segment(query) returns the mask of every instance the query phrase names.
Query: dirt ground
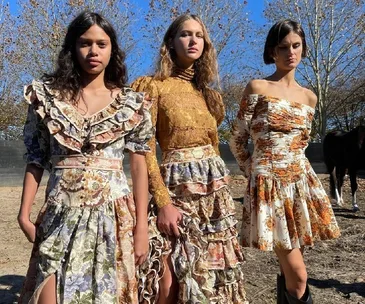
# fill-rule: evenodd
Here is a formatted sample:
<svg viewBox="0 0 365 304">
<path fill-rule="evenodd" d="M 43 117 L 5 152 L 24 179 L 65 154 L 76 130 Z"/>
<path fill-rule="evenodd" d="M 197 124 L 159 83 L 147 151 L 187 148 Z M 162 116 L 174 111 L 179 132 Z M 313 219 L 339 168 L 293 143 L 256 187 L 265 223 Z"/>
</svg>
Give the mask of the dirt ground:
<svg viewBox="0 0 365 304">
<path fill-rule="evenodd" d="M 342 209 L 334 207 L 336 217 L 343 235 L 338 239 L 319 243 L 313 248 L 307 249 L 305 253 L 305 260 L 308 268 L 309 284 L 313 294 L 314 303 L 329 304 L 365 304 L 365 179 L 359 179 L 358 201 L 361 211 L 354 213 L 351 209 L 351 203 L 349 181 L 346 180 L 344 188 L 345 205 Z M 32 246 L 27 241 L 19 228 L 16 220 L 21 194 L 21 187 L 0 187 L 0 231 L 3 231 L 0 235 L 0 303 L 12 303 L 16 302 L 26 272 L 28 261 Z M 246 289 L 250 302 L 254 304 L 263 304 L 276 303 L 276 274 L 278 270 L 278 262 L 273 254 L 245 248 L 244 251 L 247 261 L 245 265 Z M 245 185 L 245 179 L 241 176 L 233 176 L 231 180 L 232 195 L 237 201 L 238 216 L 240 215 L 241 203 Z M 44 196 L 44 187 L 41 187 L 36 199 L 33 215 L 34 217 L 42 204 Z M 319 175 L 324 186 L 328 191 L 328 175 Z"/>
</svg>

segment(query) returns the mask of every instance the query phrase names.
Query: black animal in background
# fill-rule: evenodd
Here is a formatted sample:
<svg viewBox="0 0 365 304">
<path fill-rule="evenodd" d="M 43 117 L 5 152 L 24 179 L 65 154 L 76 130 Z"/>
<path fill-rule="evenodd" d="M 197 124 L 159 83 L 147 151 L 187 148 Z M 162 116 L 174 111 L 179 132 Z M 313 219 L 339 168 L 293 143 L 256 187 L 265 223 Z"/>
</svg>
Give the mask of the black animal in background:
<svg viewBox="0 0 365 304">
<path fill-rule="evenodd" d="M 330 188 L 332 198 L 336 199 L 337 205 L 342 206 L 343 202 L 342 193 L 341 189 L 343 184 L 345 174 L 349 174 L 352 194 L 352 204 L 354 212 L 360 210 L 356 199 L 357 183 L 357 173 L 359 169 L 365 169 L 365 126 L 361 125 L 348 132 L 340 131 L 329 132 L 325 137 L 323 143 L 324 160 L 329 174 L 330 174 Z"/>
</svg>

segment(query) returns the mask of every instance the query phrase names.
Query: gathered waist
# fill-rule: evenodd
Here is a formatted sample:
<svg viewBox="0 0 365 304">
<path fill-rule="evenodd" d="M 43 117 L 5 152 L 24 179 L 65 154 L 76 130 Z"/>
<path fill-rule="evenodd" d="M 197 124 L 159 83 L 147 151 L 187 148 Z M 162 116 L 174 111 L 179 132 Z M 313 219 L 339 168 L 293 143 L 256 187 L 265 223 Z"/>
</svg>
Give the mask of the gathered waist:
<svg viewBox="0 0 365 304">
<path fill-rule="evenodd" d="M 197 161 L 217 156 L 217 155 L 212 145 L 204 145 L 206 146 L 202 146 L 189 148 L 178 149 L 170 151 L 164 152 L 162 154 L 162 164 L 175 163 L 189 162 L 193 161 Z"/>
<path fill-rule="evenodd" d="M 80 154 L 75 154 L 73 155 L 56 155 L 52 156 L 51 160 L 53 169 L 62 169 L 73 168 L 102 170 L 119 171 L 123 171 L 123 160 L 119 159 L 93 156 L 87 156 Z"/>
</svg>

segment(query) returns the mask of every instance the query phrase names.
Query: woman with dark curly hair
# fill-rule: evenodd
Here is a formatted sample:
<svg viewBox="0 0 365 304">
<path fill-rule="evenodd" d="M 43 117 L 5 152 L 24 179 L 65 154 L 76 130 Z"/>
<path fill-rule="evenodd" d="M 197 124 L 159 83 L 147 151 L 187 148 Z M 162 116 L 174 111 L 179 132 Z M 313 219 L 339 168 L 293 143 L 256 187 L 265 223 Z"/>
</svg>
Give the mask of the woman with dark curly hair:
<svg viewBox="0 0 365 304">
<path fill-rule="evenodd" d="M 151 112 L 153 123 L 156 128 L 156 136 L 148 142 L 153 152 L 146 157 L 150 180 L 150 191 L 153 197 L 150 227 L 151 231 L 150 254 L 148 261 L 139 268 L 140 284 L 140 300 L 149 303 L 213 303 L 242 304 L 246 303 L 242 269 L 244 258 L 237 239 L 235 207 L 227 185 L 228 171 L 219 155 L 217 126 L 222 122 L 224 115 L 224 106 L 220 94 L 208 86 L 218 77 L 216 54 L 204 24 L 198 16 L 186 14 L 176 18 L 167 30 L 161 47 L 157 70 L 155 76 L 138 78 L 132 86 L 139 91 L 147 91 L 154 100 Z M 162 162 L 159 167 L 156 156 L 156 139 L 162 151 Z"/>
<path fill-rule="evenodd" d="M 74 19 L 69 26 L 58 60 L 58 67 L 54 73 L 44 75 L 41 81 L 35 81 L 25 88 L 25 98 L 29 106 L 28 115 L 24 130 L 24 139 L 27 150 L 25 157 L 27 163 L 21 205 L 18 217 L 19 224 L 29 241 L 34 243 L 29 268 L 19 303 L 39 303 L 44 304 L 67 303 L 138 303 L 136 272 L 136 267 L 145 261 L 148 251 L 148 232 L 147 217 L 148 183 L 145 153 L 150 151 L 147 142 L 153 135 L 149 111 L 150 103 L 140 94 L 125 86 L 126 77 L 125 56 L 118 46 L 116 34 L 110 23 L 97 13 L 84 12 Z M 34 225 L 29 218 L 31 209 L 44 169 L 50 171 L 45 203 Z M 129 151 L 133 186 L 133 194 L 128 186 L 122 163 L 124 151 Z"/>
</svg>

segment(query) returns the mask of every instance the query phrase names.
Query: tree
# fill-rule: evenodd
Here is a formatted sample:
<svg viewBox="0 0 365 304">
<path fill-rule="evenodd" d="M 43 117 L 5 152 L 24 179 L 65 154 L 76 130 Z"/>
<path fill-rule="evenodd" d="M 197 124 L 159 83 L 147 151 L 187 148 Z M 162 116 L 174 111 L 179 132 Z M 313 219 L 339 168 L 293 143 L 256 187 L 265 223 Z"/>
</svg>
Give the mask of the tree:
<svg viewBox="0 0 365 304">
<path fill-rule="evenodd" d="M 225 79 L 222 79 L 222 97 L 224 101 L 225 105 L 226 114 L 224 119 L 219 129 L 219 137 L 221 143 L 228 143 L 231 135 L 231 131 L 235 122 L 237 114 L 243 94 L 244 88 L 249 79 L 248 78 L 244 78 L 240 80 L 229 74 L 225 76 Z"/>
<path fill-rule="evenodd" d="M 334 104 L 343 105 L 354 92 L 346 89 L 360 77 L 361 71 L 365 68 L 364 63 L 365 50 L 364 45 L 365 26 L 364 9 L 364 1 L 354 0 L 273 0 L 266 5 L 265 16 L 273 23 L 281 19 L 291 18 L 300 22 L 304 28 L 309 48 L 307 59 L 303 60 L 303 65 L 298 70 L 304 85 L 310 87 L 316 94 L 318 98 L 317 110 L 316 131 L 322 139 L 325 135 L 329 122 L 333 117 L 335 109 Z M 336 88 L 344 93 L 334 95 L 330 88 Z"/>
<path fill-rule="evenodd" d="M 110 0 L 106 1 L 88 0 L 27 0 L 19 2 L 19 9 L 20 13 L 17 17 L 17 39 L 16 43 L 18 53 L 21 57 L 21 61 L 19 65 L 24 79 L 39 78 L 43 73 L 52 71 L 55 67 L 56 60 L 66 32 L 67 27 L 71 20 L 82 11 L 89 10 L 98 12 L 105 16 L 114 26 L 119 37 L 121 47 L 129 54 L 134 54 L 133 50 L 135 43 L 131 29 L 134 13 L 131 7 L 127 2 L 119 0 Z M 135 63 L 135 59 L 130 61 Z"/>
<path fill-rule="evenodd" d="M 140 53 L 135 50 L 135 43 L 131 28 L 134 22 L 135 10 L 127 2 L 120 0 L 97 1 L 93 0 L 61 0 L 57 1 L 39 0 L 19 0 L 18 15 L 10 16 L 8 6 L 2 6 L 0 13 L 0 34 L 3 42 L 0 47 L 0 63 L 2 68 L 0 72 L 0 112 L 0 136 L 7 139 L 21 136 L 26 113 L 25 106 L 23 102 L 23 91 L 22 87 L 32 79 L 41 77 L 45 71 L 49 73 L 54 70 L 57 57 L 66 32 L 67 26 L 75 16 L 84 10 L 88 10 L 100 12 L 114 25 L 120 41 L 120 45 L 127 54 L 127 63 L 129 72 L 137 68 L 137 64 Z"/>
<path fill-rule="evenodd" d="M 143 27 L 144 31 L 143 39 L 145 44 L 152 49 L 156 57 L 165 32 L 172 21 L 181 14 L 188 13 L 200 15 L 205 24 L 216 49 L 220 66 L 221 77 L 227 74 L 234 74 L 242 70 L 246 67 L 246 63 L 242 55 L 245 45 L 245 36 L 250 27 L 251 22 L 246 11 L 246 1 L 236 0 L 223 0 L 219 1 L 209 0 L 149 0 L 149 9 L 145 17 L 146 25 Z"/>
<path fill-rule="evenodd" d="M 17 103 L 13 95 L 13 84 L 17 83 L 18 75 L 13 70 L 13 64 L 16 60 L 16 56 L 14 44 L 15 38 L 13 31 L 14 27 L 14 23 L 9 12 L 9 4 L 4 5 L 4 1 L 0 1 L 0 41 L 3 41 L 0 45 L 0 122 L 0 139 L 10 139 L 18 137 L 20 128 L 23 124 L 22 115 L 24 107 L 23 107 Z"/>
<path fill-rule="evenodd" d="M 362 78 L 355 80 L 349 87 L 340 89 L 335 88 L 331 88 L 331 96 L 335 101 L 331 110 L 332 116 L 329 125 L 329 129 L 339 129 L 349 131 L 365 122 L 365 74 Z M 344 95 L 348 97 L 345 100 L 342 96 Z"/>
</svg>

